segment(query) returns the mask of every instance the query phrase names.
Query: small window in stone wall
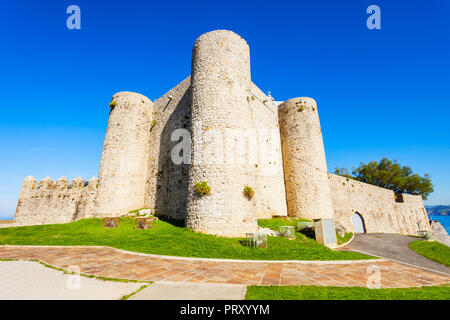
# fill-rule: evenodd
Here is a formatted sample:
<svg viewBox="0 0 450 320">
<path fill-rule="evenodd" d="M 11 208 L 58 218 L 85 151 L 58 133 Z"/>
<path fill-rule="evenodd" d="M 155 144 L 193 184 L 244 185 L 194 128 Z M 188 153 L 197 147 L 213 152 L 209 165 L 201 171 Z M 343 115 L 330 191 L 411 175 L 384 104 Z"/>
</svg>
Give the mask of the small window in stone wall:
<svg viewBox="0 0 450 320">
<path fill-rule="evenodd" d="M 404 202 L 403 194 L 395 194 L 395 202 L 402 203 Z"/>
</svg>

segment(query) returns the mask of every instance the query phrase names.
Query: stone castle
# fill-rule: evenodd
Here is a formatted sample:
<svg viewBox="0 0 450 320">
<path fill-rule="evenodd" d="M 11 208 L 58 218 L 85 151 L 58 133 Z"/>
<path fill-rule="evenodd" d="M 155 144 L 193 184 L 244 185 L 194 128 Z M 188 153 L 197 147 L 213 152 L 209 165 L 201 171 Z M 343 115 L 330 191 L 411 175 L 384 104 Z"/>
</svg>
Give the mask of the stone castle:
<svg viewBox="0 0 450 320">
<path fill-rule="evenodd" d="M 185 221 L 187 227 L 199 232 L 231 237 L 238 237 L 257 230 L 257 219 L 278 216 L 301 217 L 311 219 L 334 219 L 335 224 L 345 231 L 414 234 L 419 230 L 431 230 L 421 196 L 403 194 L 396 196 L 392 191 L 328 173 L 321 130 L 316 102 L 310 98 L 295 98 L 279 103 L 261 91 L 251 80 L 249 46 L 241 36 L 226 30 L 218 30 L 201 35 L 195 42 L 192 55 L 191 75 L 154 102 L 139 93 L 123 92 L 115 94 L 112 100 L 98 177 L 88 181 L 78 178 L 69 183 L 64 177 L 54 182 L 48 177 L 38 183 L 31 175 L 24 180 L 15 215 L 15 223 L 19 225 L 64 223 L 84 218 L 120 216 L 138 208 L 150 208 L 158 216 Z M 197 193 L 195 184 L 204 181 L 210 186 L 210 195 L 202 196 Z M 247 185 L 255 191 L 252 198 L 244 197 L 243 190 Z M 188 147 L 179 149 L 180 144 Z M 184 160 L 175 162 L 181 156 Z"/>
</svg>

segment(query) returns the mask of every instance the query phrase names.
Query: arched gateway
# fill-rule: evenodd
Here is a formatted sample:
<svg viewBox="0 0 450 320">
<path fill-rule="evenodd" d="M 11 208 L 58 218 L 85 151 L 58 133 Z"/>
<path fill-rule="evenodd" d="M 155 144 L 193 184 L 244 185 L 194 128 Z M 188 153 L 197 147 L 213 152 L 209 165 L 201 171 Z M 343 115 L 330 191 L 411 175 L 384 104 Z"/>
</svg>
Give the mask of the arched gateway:
<svg viewBox="0 0 450 320">
<path fill-rule="evenodd" d="M 352 221 L 354 229 L 354 233 L 366 233 L 365 223 L 364 222 L 363 218 L 359 213 L 355 212 L 352 217 Z"/>
</svg>

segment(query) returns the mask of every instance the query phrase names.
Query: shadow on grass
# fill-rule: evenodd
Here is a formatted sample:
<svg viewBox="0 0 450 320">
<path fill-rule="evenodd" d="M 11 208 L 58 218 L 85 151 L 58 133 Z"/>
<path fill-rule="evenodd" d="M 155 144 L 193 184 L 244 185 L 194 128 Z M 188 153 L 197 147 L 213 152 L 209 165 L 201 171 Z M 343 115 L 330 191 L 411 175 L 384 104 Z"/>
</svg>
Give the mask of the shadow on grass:
<svg viewBox="0 0 450 320">
<path fill-rule="evenodd" d="M 183 219 L 171 219 L 163 216 L 159 216 L 158 219 L 174 226 L 177 227 L 183 228 L 186 227 L 185 220 Z"/>
<path fill-rule="evenodd" d="M 315 240 L 315 231 L 314 229 L 309 227 L 306 227 L 302 229 L 297 232 L 301 233 L 307 237 L 312 239 Z"/>
</svg>

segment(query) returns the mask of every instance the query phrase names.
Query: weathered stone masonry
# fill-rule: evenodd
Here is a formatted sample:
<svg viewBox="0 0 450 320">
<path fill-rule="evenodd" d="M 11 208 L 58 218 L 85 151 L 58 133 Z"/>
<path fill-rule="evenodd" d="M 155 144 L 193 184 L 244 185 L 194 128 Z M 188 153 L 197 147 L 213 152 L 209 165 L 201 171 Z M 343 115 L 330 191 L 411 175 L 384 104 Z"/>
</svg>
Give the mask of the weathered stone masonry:
<svg viewBox="0 0 450 320">
<path fill-rule="evenodd" d="M 95 203 L 95 216 L 117 216 L 124 212 L 143 207 L 145 198 L 145 184 L 150 142 L 150 132 L 152 113 L 152 102 L 144 96 L 136 93 L 125 92 L 115 94 L 110 105 L 110 113 L 100 165 L 98 193 Z"/>
<path fill-rule="evenodd" d="M 408 195 L 396 199 L 392 191 L 348 179 L 328 173 L 316 101 L 310 98 L 294 98 L 277 105 L 252 82 L 250 70 L 250 52 L 247 42 L 237 34 L 226 30 L 218 30 L 201 35 L 195 42 L 192 56 L 191 75 L 154 102 L 137 93 L 122 92 L 113 96 L 99 171 L 99 179 L 93 178 L 87 184 L 80 178 L 75 179 L 70 187 L 65 177 L 54 182 L 49 178 L 43 179 L 36 188 L 37 181 L 31 177 L 25 179 L 16 210 L 15 221 L 18 225 L 33 224 L 64 223 L 84 218 L 118 216 L 143 207 L 151 208 L 157 216 L 185 220 L 188 227 L 196 231 L 224 236 L 241 236 L 257 230 L 257 218 L 280 216 L 302 217 L 311 219 L 330 218 L 347 231 L 353 231 L 352 217 L 356 212 L 362 217 L 367 232 L 386 232 L 408 234 L 416 234 L 417 230 L 430 229 L 421 197 Z M 171 140 L 175 129 L 187 129 L 191 134 L 191 163 L 174 164 L 171 157 L 172 148 L 180 142 Z M 194 190 L 195 182 L 207 181 L 211 188 L 211 196 L 200 197 Z M 249 200 L 243 196 L 243 188 L 248 185 L 255 189 L 255 197 Z M 228 156 L 231 149 L 236 159 L 245 158 L 243 162 L 230 161 Z M 239 137 L 245 137 L 244 143 L 237 143 Z M 254 147 L 258 153 L 251 153 Z"/>
<path fill-rule="evenodd" d="M 47 177 L 40 181 L 36 189 L 36 181 L 31 175 L 24 180 L 15 215 L 15 223 L 18 225 L 33 225 L 59 223 L 65 223 L 80 219 L 92 217 L 94 211 L 93 202 L 97 193 L 97 188 L 98 182 L 97 178 L 93 178 L 86 184 L 84 180 L 80 178 L 74 179 L 70 187 L 67 179 L 63 177 L 54 182 L 51 178 Z"/>
<path fill-rule="evenodd" d="M 358 213 L 363 217 L 367 233 L 397 233 L 411 235 L 416 235 L 418 230 L 429 230 L 430 228 L 425 208 L 424 208 L 421 196 L 403 194 L 401 199 L 396 200 L 393 191 L 332 174 L 328 174 L 332 193 L 334 213 L 334 219 L 347 230 L 353 230 L 352 219 L 353 214 Z"/>
<path fill-rule="evenodd" d="M 310 98 L 297 98 L 286 101 L 279 106 L 280 126 L 286 188 L 286 195 L 290 216 L 312 219 L 325 218 L 333 219 L 333 210 L 330 187 L 328 180 L 326 160 L 320 124 L 316 102 Z"/>
</svg>

